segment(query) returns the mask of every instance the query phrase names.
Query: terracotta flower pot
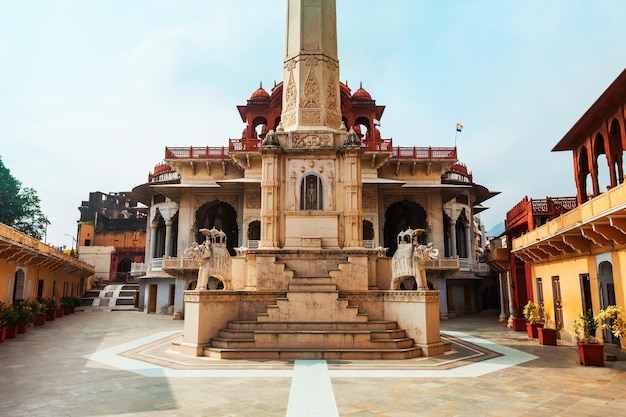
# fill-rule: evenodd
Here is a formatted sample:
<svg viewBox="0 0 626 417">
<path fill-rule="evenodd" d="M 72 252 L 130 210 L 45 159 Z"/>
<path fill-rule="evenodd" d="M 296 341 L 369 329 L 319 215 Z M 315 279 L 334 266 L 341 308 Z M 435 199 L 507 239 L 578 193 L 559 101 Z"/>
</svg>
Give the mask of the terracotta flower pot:
<svg viewBox="0 0 626 417">
<path fill-rule="evenodd" d="M 515 331 L 522 331 L 526 330 L 526 320 L 523 318 L 512 318 L 512 329 Z"/>
<path fill-rule="evenodd" d="M 64 316 L 64 309 L 62 308 L 60 308 L 56 310 L 55 316 L 58 318 L 60 318 Z"/>
<path fill-rule="evenodd" d="M 26 333 L 28 328 L 28 324 L 19 324 L 17 325 L 18 331 L 18 333 L 21 334 Z"/>
<path fill-rule="evenodd" d="M 46 321 L 54 321 L 56 316 L 55 312 L 50 312 L 46 313 Z"/>
<path fill-rule="evenodd" d="M 7 326 L 4 326 L 0 328 L 0 343 L 4 342 L 6 339 L 7 330 Z"/>
<path fill-rule="evenodd" d="M 38 313 L 40 314 L 36 314 L 33 319 L 33 324 L 37 326 L 42 325 L 44 325 L 46 320 L 46 314 L 44 313 Z"/>
<path fill-rule="evenodd" d="M 16 324 L 9 324 L 6 329 L 6 337 L 9 338 L 13 338 L 17 337 L 18 333 L 18 325 Z"/>
<path fill-rule="evenodd" d="M 604 366 L 604 347 L 602 343 L 587 343 L 577 342 L 578 348 L 580 363 L 586 366 Z"/>
<path fill-rule="evenodd" d="M 543 324 L 536 324 L 526 323 L 526 328 L 528 335 L 529 338 L 538 338 L 538 329 L 539 327 L 543 327 Z"/>
<path fill-rule="evenodd" d="M 537 329 L 539 342 L 542 345 L 552 345 L 557 346 L 557 330 L 550 328 L 551 329 L 541 327 Z"/>
</svg>

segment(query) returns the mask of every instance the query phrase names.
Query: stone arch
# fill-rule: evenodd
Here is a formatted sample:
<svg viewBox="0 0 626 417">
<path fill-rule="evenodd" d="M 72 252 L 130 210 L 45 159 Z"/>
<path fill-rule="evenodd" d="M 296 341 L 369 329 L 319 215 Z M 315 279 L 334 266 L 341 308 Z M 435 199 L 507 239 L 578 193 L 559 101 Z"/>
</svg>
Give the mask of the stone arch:
<svg viewBox="0 0 626 417">
<path fill-rule="evenodd" d="M 126 281 L 129 275 L 131 268 L 132 260 L 131 260 L 127 258 L 123 258 L 118 262 L 117 267 L 117 272 L 115 276 L 116 280 L 120 278 L 120 281 Z"/>
<path fill-rule="evenodd" d="M 452 247 L 450 231 L 451 219 L 445 211 L 443 213 L 443 219 L 444 241 L 444 257 L 452 257 Z"/>
<path fill-rule="evenodd" d="M 257 138 L 263 139 L 268 131 L 269 130 L 268 125 L 267 119 L 266 118 L 261 116 L 258 116 L 253 119 L 252 124 L 252 129 L 255 134 Z"/>
<path fill-rule="evenodd" d="M 152 255 L 153 259 L 156 258 L 162 258 L 165 252 L 165 248 L 166 226 L 165 221 L 159 209 L 157 208 L 153 217 L 152 222 L 154 225 L 156 222 L 156 228 L 153 229 L 154 235 L 150 238 L 155 240 L 156 244 L 154 246 L 154 252 Z"/>
<path fill-rule="evenodd" d="M 217 199 L 203 204 L 196 212 L 196 218 L 194 232 L 195 232 L 194 241 L 201 242 L 205 240 L 203 235 L 199 230 L 204 228 L 221 230 L 226 234 L 227 242 L 227 249 L 231 256 L 235 255 L 234 248 L 239 246 L 238 238 L 239 230 L 237 220 L 237 213 L 234 207 L 227 203 Z"/>
<path fill-rule="evenodd" d="M 385 221 L 383 229 L 383 233 L 384 241 L 383 246 L 389 248 L 387 252 L 387 256 L 393 256 L 397 248 L 397 237 L 400 232 L 407 229 L 421 229 L 428 230 L 427 215 L 426 210 L 420 205 L 412 201 L 405 199 L 404 200 L 395 202 L 388 207 L 385 213 Z M 419 244 L 426 244 L 428 237 L 427 233 L 422 233 L 418 238 Z"/>
<path fill-rule="evenodd" d="M 258 220 L 253 220 L 248 224 L 247 235 L 248 240 L 260 240 L 261 234 L 261 222 Z"/>
<path fill-rule="evenodd" d="M 359 135 L 360 139 L 363 139 L 370 136 L 367 134 L 370 132 L 371 128 L 371 122 L 367 117 L 363 116 L 360 116 L 355 119 L 354 128 L 355 132 Z"/>
<path fill-rule="evenodd" d="M 362 239 L 365 240 L 373 240 L 374 238 L 374 227 L 372 222 L 368 220 L 364 219 L 363 218 L 362 225 Z"/>
<path fill-rule="evenodd" d="M 13 299 L 13 303 L 20 300 L 24 300 L 26 298 L 26 288 L 25 290 L 26 282 L 26 275 L 24 269 L 18 268 L 15 273 L 14 278 Z"/>
<path fill-rule="evenodd" d="M 456 234 L 456 248 L 457 254 L 459 258 L 471 258 L 472 254 L 468 252 L 468 237 L 466 233 L 467 223 L 468 225 L 469 220 L 465 209 L 463 209 L 456 220 L 455 228 Z"/>
<path fill-rule="evenodd" d="M 318 174 L 314 172 L 307 172 L 302 177 L 300 183 L 300 210 L 323 210 L 323 184 L 322 177 Z"/>
<path fill-rule="evenodd" d="M 250 249 L 254 249 L 258 246 L 258 242 L 261 238 L 261 222 L 258 220 L 254 220 L 249 222 L 247 230 L 247 236 L 248 246 Z M 255 242 L 254 247 L 250 242 Z"/>
</svg>

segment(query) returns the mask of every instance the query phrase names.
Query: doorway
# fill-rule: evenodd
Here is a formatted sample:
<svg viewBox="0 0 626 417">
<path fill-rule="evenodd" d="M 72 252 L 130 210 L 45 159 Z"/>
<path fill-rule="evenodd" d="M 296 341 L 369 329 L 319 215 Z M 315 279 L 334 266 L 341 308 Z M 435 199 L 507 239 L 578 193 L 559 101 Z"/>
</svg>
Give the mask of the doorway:
<svg viewBox="0 0 626 417">
<path fill-rule="evenodd" d="M 156 284 L 150 284 L 149 288 L 148 307 L 148 313 L 156 313 L 157 295 L 157 291 L 158 285 Z"/>
</svg>

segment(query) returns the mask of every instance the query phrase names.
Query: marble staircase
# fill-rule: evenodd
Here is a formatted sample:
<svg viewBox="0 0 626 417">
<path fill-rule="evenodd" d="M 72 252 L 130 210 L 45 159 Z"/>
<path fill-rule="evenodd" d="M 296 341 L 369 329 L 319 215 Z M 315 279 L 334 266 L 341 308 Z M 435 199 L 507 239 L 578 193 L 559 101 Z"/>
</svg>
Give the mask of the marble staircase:
<svg viewBox="0 0 626 417">
<path fill-rule="evenodd" d="M 227 327 L 220 330 L 219 336 L 211 339 L 210 346 L 204 349 L 204 356 L 223 359 L 278 359 L 282 360 L 305 359 L 347 360 L 370 359 L 406 359 L 421 356 L 421 350 L 394 321 L 370 321 L 367 314 L 359 313 L 357 306 L 349 305 L 348 300 L 340 297 L 336 285 L 330 277 L 299 277 L 291 278 L 285 297 L 276 299 L 276 305 L 268 305 L 266 311 L 257 315 L 256 320 L 239 320 L 229 321 Z"/>
</svg>

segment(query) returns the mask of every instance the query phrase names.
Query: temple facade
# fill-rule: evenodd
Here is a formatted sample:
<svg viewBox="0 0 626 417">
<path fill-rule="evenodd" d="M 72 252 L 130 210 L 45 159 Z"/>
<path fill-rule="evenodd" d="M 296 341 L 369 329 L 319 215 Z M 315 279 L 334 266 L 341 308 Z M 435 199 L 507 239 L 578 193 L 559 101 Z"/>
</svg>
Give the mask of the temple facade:
<svg viewBox="0 0 626 417">
<path fill-rule="evenodd" d="M 166 147 L 164 162 L 156 166 L 147 183 L 135 187 L 129 196 L 149 206 L 145 266 L 135 268 L 141 276 L 140 308 L 158 313 L 160 301 L 168 294 L 176 317 L 185 317 L 185 341 L 178 347 L 181 352 L 226 357 L 231 345 L 222 330 L 233 320 L 277 323 L 287 328 L 296 323 L 395 322 L 407 332 L 407 346 L 418 346 L 427 354 L 440 354 L 444 349 L 438 335 L 440 317 L 481 309 L 478 282 L 489 270 L 480 260 L 481 243 L 474 216 L 494 193 L 474 182 L 471 172 L 458 159 L 456 147 L 397 146 L 379 130 L 384 110 L 361 85 L 354 91 L 339 79 L 334 0 L 292 0 L 288 1 L 287 46 L 282 80 L 268 91 L 261 85 L 238 110 L 246 127 L 240 137 L 221 147 Z M 393 257 L 403 243 L 425 248 L 438 255 L 423 262 L 423 277 L 406 273 L 392 290 Z M 249 348 L 269 348 L 287 336 L 273 334 L 274 340 L 254 341 Z M 408 230 L 411 240 L 403 242 Z"/>
</svg>

